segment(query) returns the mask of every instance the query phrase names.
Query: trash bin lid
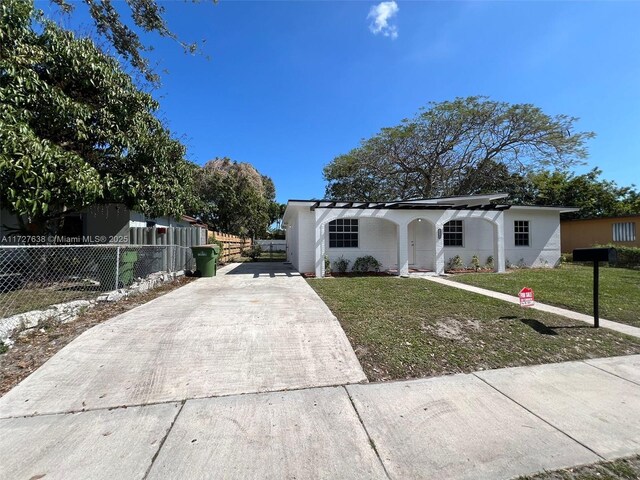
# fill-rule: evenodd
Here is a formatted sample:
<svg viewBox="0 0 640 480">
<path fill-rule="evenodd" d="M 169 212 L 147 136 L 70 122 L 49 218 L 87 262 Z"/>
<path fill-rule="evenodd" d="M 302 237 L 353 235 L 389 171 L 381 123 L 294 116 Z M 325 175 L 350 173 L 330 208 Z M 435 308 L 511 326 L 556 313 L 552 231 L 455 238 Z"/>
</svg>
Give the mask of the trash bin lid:
<svg viewBox="0 0 640 480">
<path fill-rule="evenodd" d="M 200 251 L 201 252 L 207 252 L 213 250 L 214 255 L 218 255 L 220 251 L 220 246 L 216 244 L 209 244 L 205 245 L 201 245 L 193 246 L 191 247 L 194 252 Z"/>
</svg>

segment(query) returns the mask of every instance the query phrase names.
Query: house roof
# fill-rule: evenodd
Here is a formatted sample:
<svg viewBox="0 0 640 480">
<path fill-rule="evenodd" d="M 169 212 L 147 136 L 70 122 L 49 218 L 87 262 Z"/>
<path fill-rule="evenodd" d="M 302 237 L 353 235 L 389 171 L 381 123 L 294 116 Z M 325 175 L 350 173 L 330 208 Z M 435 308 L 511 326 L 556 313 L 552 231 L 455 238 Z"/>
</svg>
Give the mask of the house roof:
<svg viewBox="0 0 640 480">
<path fill-rule="evenodd" d="M 182 221 L 189 223 L 194 226 L 207 229 L 208 228 L 206 224 L 205 224 L 198 218 L 186 215 L 182 215 Z"/>
<path fill-rule="evenodd" d="M 508 197 L 507 193 L 494 193 L 496 194 L 475 195 L 426 198 L 386 201 L 370 201 L 366 202 L 360 201 L 339 201 L 328 199 L 323 199 L 319 200 L 315 199 L 305 200 L 291 199 L 287 203 L 309 203 L 313 204 L 317 203 L 322 205 L 329 204 L 354 204 L 361 205 L 365 204 L 370 205 L 379 205 L 375 208 L 388 208 L 392 205 L 414 205 L 418 206 L 425 205 L 440 205 L 444 206 L 451 205 L 482 205 L 490 202 Z"/>
<path fill-rule="evenodd" d="M 329 208 L 334 209 L 358 209 L 439 210 L 473 210 L 500 211 L 509 209 L 555 211 L 562 213 L 574 212 L 579 210 L 578 208 L 561 206 L 537 206 L 502 204 L 492 203 L 508 197 L 506 193 L 491 194 L 415 199 L 403 200 L 362 202 L 364 201 L 340 201 L 327 199 L 317 200 L 303 200 L 293 199 L 288 201 L 287 208 L 291 205 L 307 206 L 312 210 Z"/>
</svg>

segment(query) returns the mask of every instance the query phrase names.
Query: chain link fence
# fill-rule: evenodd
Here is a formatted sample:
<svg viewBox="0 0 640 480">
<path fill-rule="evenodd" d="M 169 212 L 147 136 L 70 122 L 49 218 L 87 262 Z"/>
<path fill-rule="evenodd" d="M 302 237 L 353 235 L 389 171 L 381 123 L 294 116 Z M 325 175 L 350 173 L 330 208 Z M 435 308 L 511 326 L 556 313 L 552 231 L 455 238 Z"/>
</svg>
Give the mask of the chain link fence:
<svg viewBox="0 0 640 480">
<path fill-rule="evenodd" d="M 173 245 L 144 246 L 122 245 L 81 245 L 61 246 L 0 246 L 0 319 L 32 310 L 39 310 L 55 304 L 76 300 L 86 300 L 94 298 L 105 292 L 127 287 L 136 281 L 157 272 L 178 272 L 188 270 L 195 270 L 195 262 L 190 248 Z"/>
</svg>

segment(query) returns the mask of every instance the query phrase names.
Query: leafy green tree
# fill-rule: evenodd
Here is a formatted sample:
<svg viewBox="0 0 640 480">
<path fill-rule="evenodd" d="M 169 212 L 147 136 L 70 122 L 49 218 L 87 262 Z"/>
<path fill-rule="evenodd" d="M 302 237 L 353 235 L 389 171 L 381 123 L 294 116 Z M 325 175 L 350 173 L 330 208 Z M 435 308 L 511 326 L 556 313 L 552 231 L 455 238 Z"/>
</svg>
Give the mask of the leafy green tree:
<svg viewBox="0 0 640 480">
<path fill-rule="evenodd" d="M 362 141 L 360 147 L 336 158 L 324 168 L 324 176 L 327 181 L 326 194 L 328 198 L 358 200 L 402 199 L 470 194 L 483 191 L 490 182 L 494 187 L 497 179 L 516 174 L 524 174 L 546 168 L 566 168 L 578 163 L 587 156 L 585 141 L 595 135 L 590 132 L 572 133 L 573 126 L 577 119 L 563 115 L 550 116 L 531 104 L 510 104 L 476 96 L 437 103 L 431 103 L 413 118 L 405 120 L 398 126 L 383 129 L 374 137 Z"/>
<path fill-rule="evenodd" d="M 176 41 L 186 52 L 193 53 L 197 51 L 197 44 L 184 42 L 169 28 L 164 18 L 164 7 L 155 0 L 126 0 L 117 2 L 123 10 L 128 10 L 128 18 L 123 20 L 122 16 L 112 0 L 85 0 L 79 1 L 51 0 L 51 2 L 58 5 L 64 14 L 71 14 L 80 3 L 86 4 L 99 37 L 106 39 L 114 48 L 116 53 L 137 70 L 143 74 L 146 80 L 154 84 L 158 84 L 159 76 L 154 72 L 143 53 L 151 48 L 145 46 L 136 30 L 140 30 L 146 33 L 155 32 L 161 36 Z"/>
<path fill-rule="evenodd" d="M 529 183 L 529 196 L 535 205 L 555 205 L 574 206 L 580 208 L 579 212 L 566 214 L 566 218 L 587 218 L 605 216 L 616 216 L 640 213 L 640 193 L 636 190 L 634 185 L 627 187 L 621 187 L 612 181 L 604 180 L 599 178 L 602 173 L 601 169 L 595 168 L 585 174 L 575 175 L 566 171 L 543 171 L 531 175 L 526 179 Z"/>
<path fill-rule="evenodd" d="M 139 90 L 114 59 L 103 54 L 91 40 L 78 38 L 44 18 L 27 0 L 4 0 L 0 5 L 0 203 L 21 217 L 25 216 L 42 230 L 55 227 L 64 212 L 75 211 L 94 203 L 119 202 L 150 216 L 179 215 L 196 202 L 192 186 L 196 166 L 186 161 L 184 146 L 172 136 L 155 115 L 158 105 L 150 95 Z"/>
<path fill-rule="evenodd" d="M 227 233 L 254 238 L 265 235 L 268 227 L 276 218 L 277 212 L 275 208 L 275 186 L 269 177 L 262 175 L 250 164 L 235 162 L 227 158 L 217 158 L 206 163 L 199 172 L 197 179 L 198 194 L 204 203 L 202 218 L 208 223 L 213 225 L 216 230 L 221 230 Z"/>
</svg>

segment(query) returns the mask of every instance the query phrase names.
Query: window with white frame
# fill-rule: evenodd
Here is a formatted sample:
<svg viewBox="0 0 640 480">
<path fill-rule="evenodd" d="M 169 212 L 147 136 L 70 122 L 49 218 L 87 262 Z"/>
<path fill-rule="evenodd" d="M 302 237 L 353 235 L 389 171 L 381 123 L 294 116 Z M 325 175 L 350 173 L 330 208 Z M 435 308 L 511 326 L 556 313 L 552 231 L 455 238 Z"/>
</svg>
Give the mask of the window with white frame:
<svg viewBox="0 0 640 480">
<path fill-rule="evenodd" d="M 613 242 L 632 242 L 636 240 L 636 226 L 635 222 L 621 222 L 613 224 Z"/>
<path fill-rule="evenodd" d="M 358 219 L 337 219 L 329 222 L 329 248 L 358 248 Z"/>
<path fill-rule="evenodd" d="M 463 220 L 453 220 L 444 224 L 443 229 L 443 234 L 444 246 L 452 246 L 463 247 Z"/>
<path fill-rule="evenodd" d="M 514 223 L 514 242 L 515 246 L 530 246 L 530 228 L 529 221 L 520 220 L 516 220 Z"/>
</svg>

